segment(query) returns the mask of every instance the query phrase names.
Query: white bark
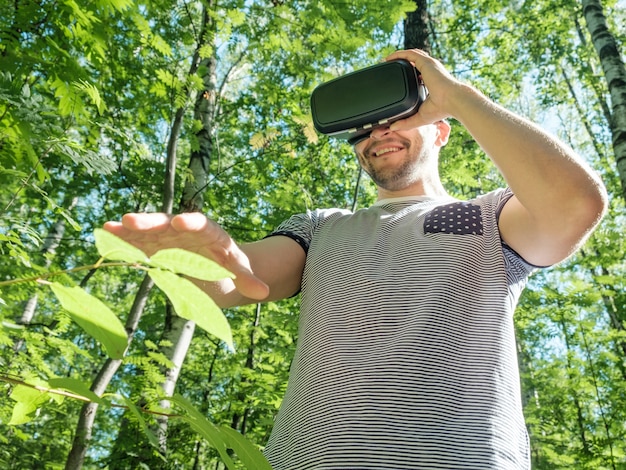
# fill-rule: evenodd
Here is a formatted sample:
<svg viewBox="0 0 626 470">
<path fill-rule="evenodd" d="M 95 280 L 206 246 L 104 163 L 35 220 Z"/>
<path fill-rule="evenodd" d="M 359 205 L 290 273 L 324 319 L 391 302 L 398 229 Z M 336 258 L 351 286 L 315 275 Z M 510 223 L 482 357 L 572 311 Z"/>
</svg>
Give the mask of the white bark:
<svg viewBox="0 0 626 470">
<path fill-rule="evenodd" d="M 609 124 L 611 129 L 616 165 L 622 187 L 622 195 L 626 200 L 626 70 L 616 38 L 609 30 L 602 4 L 599 0 L 582 0 L 583 13 L 591 36 L 592 42 L 600 60 L 611 98 L 611 118 Z"/>
</svg>

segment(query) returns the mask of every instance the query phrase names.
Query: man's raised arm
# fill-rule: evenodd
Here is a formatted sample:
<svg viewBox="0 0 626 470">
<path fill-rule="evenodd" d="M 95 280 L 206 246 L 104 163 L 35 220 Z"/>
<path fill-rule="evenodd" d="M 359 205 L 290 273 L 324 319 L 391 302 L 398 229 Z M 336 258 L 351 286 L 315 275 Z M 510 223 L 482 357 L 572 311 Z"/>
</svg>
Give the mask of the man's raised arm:
<svg viewBox="0 0 626 470">
<path fill-rule="evenodd" d="M 598 175 L 570 148 L 544 131 L 540 127 L 494 103 L 472 87 L 453 78 L 440 63 L 421 50 L 395 52 L 388 59 L 401 58 L 412 61 L 420 73 L 431 94 L 413 117 L 392 124 L 391 130 L 417 126 L 450 117 L 460 121 L 499 169 L 514 194 L 501 212 L 499 223 L 502 239 L 528 262 L 538 266 L 554 264 L 566 258 L 579 248 L 603 216 L 607 206 L 606 190 Z"/>
</svg>

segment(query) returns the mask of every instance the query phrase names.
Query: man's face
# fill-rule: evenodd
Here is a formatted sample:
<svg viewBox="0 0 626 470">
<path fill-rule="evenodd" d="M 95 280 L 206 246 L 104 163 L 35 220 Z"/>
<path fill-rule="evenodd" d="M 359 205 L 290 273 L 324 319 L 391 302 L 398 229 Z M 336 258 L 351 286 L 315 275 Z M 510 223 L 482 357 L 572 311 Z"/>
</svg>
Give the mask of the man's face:
<svg viewBox="0 0 626 470">
<path fill-rule="evenodd" d="M 382 127 L 374 129 L 368 138 L 358 143 L 354 146 L 356 154 L 362 167 L 378 186 L 389 191 L 397 191 L 405 189 L 420 179 L 432 176 L 426 173 L 437 160 L 439 147 L 435 145 L 438 133 L 436 124 L 402 131 L 390 131 L 388 127 Z"/>
</svg>

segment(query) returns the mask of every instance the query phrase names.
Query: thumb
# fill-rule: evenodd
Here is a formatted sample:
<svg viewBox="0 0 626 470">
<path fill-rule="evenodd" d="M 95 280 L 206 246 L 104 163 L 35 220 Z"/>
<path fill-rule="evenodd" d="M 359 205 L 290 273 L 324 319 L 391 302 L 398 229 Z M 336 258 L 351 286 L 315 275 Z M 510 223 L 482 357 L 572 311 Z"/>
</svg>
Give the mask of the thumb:
<svg viewBox="0 0 626 470">
<path fill-rule="evenodd" d="M 251 268 L 248 257 L 238 248 L 231 252 L 229 259 L 225 266 L 230 271 L 234 274 L 235 278 L 233 281 L 235 287 L 241 295 L 254 300 L 264 300 L 269 296 L 270 290 L 268 285 L 254 274 Z"/>
</svg>

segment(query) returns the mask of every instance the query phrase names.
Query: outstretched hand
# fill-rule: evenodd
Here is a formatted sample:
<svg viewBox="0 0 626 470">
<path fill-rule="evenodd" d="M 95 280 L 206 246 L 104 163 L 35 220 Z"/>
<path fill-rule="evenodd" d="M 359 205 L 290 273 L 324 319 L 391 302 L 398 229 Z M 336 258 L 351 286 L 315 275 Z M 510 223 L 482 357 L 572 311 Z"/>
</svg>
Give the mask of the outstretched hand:
<svg viewBox="0 0 626 470">
<path fill-rule="evenodd" d="M 248 258 L 231 237 L 217 224 L 200 213 L 185 213 L 173 216 L 162 213 L 131 213 L 123 216 L 121 222 L 106 222 L 103 228 L 109 232 L 121 238 L 145 252 L 149 256 L 162 249 L 169 248 L 180 248 L 197 253 L 216 262 L 233 273 L 236 277 L 234 281 L 235 287 L 242 295 L 251 299 L 260 300 L 265 299 L 269 293 L 269 287 L 260 279 L 254 275 Z"/>
</svg>

